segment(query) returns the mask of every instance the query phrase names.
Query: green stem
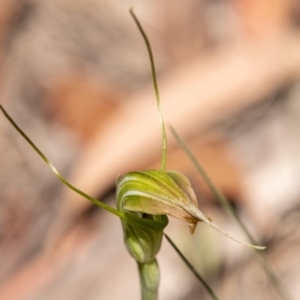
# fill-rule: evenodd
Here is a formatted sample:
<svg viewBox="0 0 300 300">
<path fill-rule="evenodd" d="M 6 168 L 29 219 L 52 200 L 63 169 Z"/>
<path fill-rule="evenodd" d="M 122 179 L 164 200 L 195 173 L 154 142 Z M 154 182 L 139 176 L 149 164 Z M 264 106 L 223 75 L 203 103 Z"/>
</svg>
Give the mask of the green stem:
<svg viewBox="0 0 300 300">
<path fill-rule="evenodd" d="M 183 149 L 194 165 L 197 170 L 203 178 L 206 183 L 209 187 L 216 198 L 223 207 L 236 221 L 252 244 L 256 244 L 256 242 L 252 235 L 246 226 L 242 221 L 225 196 L 217 187 L 209 177 L 189 148 L 182 138 L 178 134 L 172 126 L 169 126 L 172 133 L 176 139 L 178 143 Z M 267 275 L 281 298 L 285 300 L 289 300 L 291 299 L 288 293 L 282 283 L 273 269 L 269 261 L 263 252 L 255 250 L 256 255 Z"/>
<path fill-rule="evenodd" d="M 138 267 L 142 292 L 142 300 L 156 300 L 158 297 L 158 291 L 159 281 L 160 277 L 158 264 L 156 259 L 155 259 L 148 263 L 142 263 L 136 262 L 138 263 Z"/>
<path fill-rule="evenodd" d="M 195 276 L 203 285 L 206 290 L 213 300 L 219 300 L 218 296 L 215 294 L 213 290 L 200 274 L 198 272 L 191 263 L 183 254 L 170 238 L 167 234 L 164 233 L 164 235 L 168 241 L 175 250 L 180 257 L 184 262 L 190 270 Z"/>
<path fill-rule="evenodd" d="M 161 128 L 163 145 L 162 154 L 161 170 L 164 171 L 166 170 L 167 148 L 167 140 L 165 127 L 164 122 L 163 113 L 162 115 L 161 105 L 158 87 L 155 67 L 153 55 L 149 41 L 139 21 L 135 15 L 132 8 L 131 7 L 130 12 L 145 42 L 149 56 L 151 65 L 152 79 L 154 87 L 159 115 L 160 122 Z"/>
</svg>

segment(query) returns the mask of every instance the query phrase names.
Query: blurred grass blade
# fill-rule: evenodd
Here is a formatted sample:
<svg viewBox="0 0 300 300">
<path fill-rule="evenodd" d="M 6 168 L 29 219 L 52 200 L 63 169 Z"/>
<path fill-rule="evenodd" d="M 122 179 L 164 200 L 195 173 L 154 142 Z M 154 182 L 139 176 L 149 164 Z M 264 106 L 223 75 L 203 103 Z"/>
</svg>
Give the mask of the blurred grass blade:
<svg viewBox="0 0 300 300">
<path fill-rule="evenodd" d="M 239 217 L 237 213 L 233 208 L 225 196 L 216 186 L 210 178 L 202 167 L 197 159 L 184 141 L 170 124 L 169 126 L 170 130 L 177 141 L 192 162 L 194 166 L 202 177 L 216 198 L 222 206 L 235 220 L 244 232 L 247 237 L 252 244 L 256 244 L 255 240 L 246 226 Z M 282 283 L 273 269 L 270 263 L 264 254 L 260 251 L 255 251 L 256 256 L 275 289 L 276 289 L 281 298 L 285 300 L 292 300 Z"/>
<path fill-rule="evenodd" d="M 170 238 L 167 234 L 164 233 L 164 235 L 168 241 L 175 250 L 180 257 L 184 262 L 190 270 L 195 276 L 203 285 L 206 290 L 213 300 L 219 300 L 219 299 L 213 290 L 200 274 L 198 272 L 189 261 L 182 253 L 179 249 Z"/>
</svg>

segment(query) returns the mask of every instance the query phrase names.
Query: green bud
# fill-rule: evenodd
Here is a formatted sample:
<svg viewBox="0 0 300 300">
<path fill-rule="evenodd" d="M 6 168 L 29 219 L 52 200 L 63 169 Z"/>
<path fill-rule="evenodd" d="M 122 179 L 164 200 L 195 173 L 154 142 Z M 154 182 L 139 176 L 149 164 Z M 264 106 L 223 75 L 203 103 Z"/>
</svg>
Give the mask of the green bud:
<svg viewBox="0 0 300 300">
<path fill-rule="evenodd" d="M 150 215 L 168 215 L 188 222 L 190 226 L 191 232 L 194 232 L 198 219 L 186 210 L 192 205 L 197 208 L 197 200 L 194 192 L 187 178 L 179 172 L 172 171 L 168 172 L 157 170 L 147 170 L 149 171 L 137 172 L 131 172 L 118 179 L 118 189 L 117 194 L 120 198 L 120 202 L 118 205 L 118 209 L 122 209 L 123 211 L 140 212 L 146 213 Z"/>
</svg>

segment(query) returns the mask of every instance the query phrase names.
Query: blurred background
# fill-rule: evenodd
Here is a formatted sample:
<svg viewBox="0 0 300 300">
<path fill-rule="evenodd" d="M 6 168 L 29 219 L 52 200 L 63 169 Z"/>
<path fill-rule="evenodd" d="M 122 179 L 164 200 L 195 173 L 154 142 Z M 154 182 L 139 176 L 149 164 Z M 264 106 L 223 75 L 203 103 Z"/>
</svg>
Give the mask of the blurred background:
<svg viewBox="0 0 300 300">
<path fill-rule="evenodd" d="M 144 43 L 129 13 L 129 8 L 133 7 L 150 39 L 155 58 L 164 115 L 186 141 L 212 179 L 228 198 L 259 243 L 268 247 L 265 252 L 286 292 L 285 298 L 281 296 L 265 274 L 253 251 L 226 238 L 201 223 L 192 237 L 185 223 L 171 219 L 166 231 L 223 300 L 247 299 L 297 299 L 300 292 L 300 233 L 299 229 L 300 211 L 300 101 L 300 5 L 298 0 L 180 0 L 176 1 L 58 0 L 0 0 L 0 83 L 1 103 L 15 120 L 66 178 L 83 191 L 115 206 L 115 181 L 118 175 L 130 171 L 159 167 L 161 156 L 161 136 L 151 79 L 149 60 Z M 140 290 L 136 265 L 124 247 L 120 220 L 95 207 L 64 187 L 2 115 L 0 116 L 0 299 L 10 300 L 95 299 L 140 299 Z M 158 258 L 161 270 L 160 299 L 211 299 L 189 271 L 165 239 Z M 183 151 L 168 132 L 169 147 L 168 169 L 179 170 L 188 176 L 197 194 L 200 209 L 228 232 L 242 239 L 246 239 L 236 223 L 222 210 Z"/>
</svg>

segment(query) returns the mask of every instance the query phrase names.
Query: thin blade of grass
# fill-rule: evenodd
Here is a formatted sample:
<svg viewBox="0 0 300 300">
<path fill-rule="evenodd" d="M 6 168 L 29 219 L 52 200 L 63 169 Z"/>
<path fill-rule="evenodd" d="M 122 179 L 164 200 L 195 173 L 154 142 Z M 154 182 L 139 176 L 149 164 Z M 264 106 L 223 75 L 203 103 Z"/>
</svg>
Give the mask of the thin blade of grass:
<svg viewBox="0 0 300 300">
<path fill-rule="evenodd" d="M 213 300 L 219 300 L 218 296 L 217 296 L 213 290 L 200 274 L 198 272 L 185 256 L 183 254 L 171 239 L 168 235 L 164 233 L 164 237 L 165 236 L 167 240 L 175 250 L 180 257 L 184 262 L 190 270 L 195 276 L 202 284 L 206 290 Z"/>
<path fill-rule="evenodd" d="M 252 235 L 246 226 L 242 221 L 237 213 L 233 208 L 223 193 L 217 187 L 209 177 L 197 159 L 184 141 L 179 135 L 173 127 L 169 125 L 171 131 L 177 142 L 181 147 L 192 162 L 194 166 L 199 173 L 202 177 L 216 198 L 229 215 L 234 218 L 234 219 L 243 231 L 249 240 L 252 244 L 256 244 L 256 242 Z M 281 298 L 284 300 L 292 300 L 282 283 L 278 276 L 273 269 L 269 261 L 263 252 L 254 249 L 257 258 L 263 268 L 269 279 Z"/>
</svg>

